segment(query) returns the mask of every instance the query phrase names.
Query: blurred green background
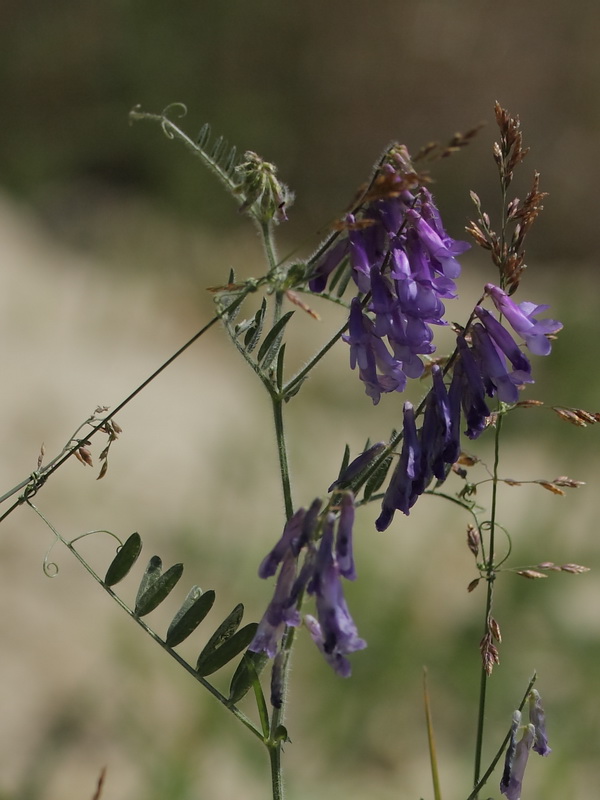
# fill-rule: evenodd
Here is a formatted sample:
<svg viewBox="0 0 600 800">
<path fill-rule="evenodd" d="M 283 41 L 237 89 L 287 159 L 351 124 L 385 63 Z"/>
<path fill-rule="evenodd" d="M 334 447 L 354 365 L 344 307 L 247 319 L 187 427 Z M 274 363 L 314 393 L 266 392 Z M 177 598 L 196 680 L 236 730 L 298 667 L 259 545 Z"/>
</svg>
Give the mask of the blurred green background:
<svg viewBox="0 0 600 800">
<path fill-rule="evenodd" d="M 566 326 L 549 360 L 535 362 L 536 384 L 526 396 L 597 410 L 598 287 L 596 202 L 600 83 L 599 11 L 593 3 L 503 2 L 265 2 L 52 2 L 4 0 L 0 10 L 2 313 L 2 486 L 8 488 L 33 470 L 42 440 L 50 457 L 99 402 L 114 405 L 209 318 L 212 303 L 204 287 L 224 282 L 231 266 L 243 277 L 261 273 L 261 250 L 253 230 L 194 159 L 150 124 L 128 125 L 128 112 L 136 103 L 153 112 L 179 100 L 190 108 L 182 125 L 192 135 L 207 121 L 229 141 L 273 161 L 298 198 L 280 234 L 280 251 L 307 255 L 350 199 L 387 142 L 400 139 L 412 150 L 486 120 L 489 124 L 465 152 L 436 166 L 434 191 L 448 229 L 458 239 L 471 213 L 468 191 L 474 188 L 492 214 L 499 206 L 491 148 L 495 99 L 522 118 L 526 144 L 533 148 L 514 187 L 522 198 L 536 168 L 550 197 L 530 240 L 521 298 L 547 303 Z M 107 765 L 105 800 L 177 800 L 269 797 L 266 759 L 254 741 L 128 620 L 59 547 L 51 553 L 62 569 L 50 583 L 40 568 L 50 536 L 32 514 L 22 509 L 5 522 L 0 541 L 1 654 L 0 665 L 0 797 L 7 800 L 91 798 L 100 769 Z M 302 640 L 294 663 L 286 756 L 290 799 L 431 798 L 421 693 L 421 666 L 427 664 L 445 797 L 466 797 L 471 776 L 483 591 L 465 592 L 475 572 L 465 541 L 466 518 L 441 501 L 424 499 L 383 536 L 373 532 L 374 507 L 359 514 L 359 581 L 348 590 L 349 603 L 370 648 L 356 656 L 350 682 L 332 676 L 308 642 Z M 61 470 L 38 497 L 38 504 L 66 537 L 95 527 L 143 534 L 145 552 L 187 565 L 179 596 L 148 620 L 161 632 L 191 583 L 218 590 L 212 628 L 239 601 L 245 602 L 249 619 L 260 617 L 272 588 L 256 579 L 256 566 L 281 529 L 282 509 L 268 403 L 216 329 L 118 417 L 124 431 L 104 481 L 74 462 Z M 489 701 L 487 754 L 491 755 L 534 668 L 547 710 L 552 757 L 529 764 L 524 797 L 587 798 L 598 781 L 600 585 L 594 571 L 583 576 L 556 575 L 536 583 L 510 575 L 498 581 L 496 614 L 505 635 Z M 590 484 L 559 499 L 534 486 L 504 490 L 502 521 L 512 532 L 515 564 L 573 561 L 597 567 L 596 430 L 571 428 L 543 410 L 512 415 L 503 473 L 513 478 L 570 476 Z M 399 421 L 400 400 L 390 397 L 371 407 L 340 345 L 287 410 L 296 502 L 307 504 L 333 480 L 346 440 L 357 452 L 367 437 L 383 439 Z M 491 274 L 483 253 L 471 252 L 465 260 L 462 299 L 451 315 L 460 321 Z M 299 364 L 338 321 L 329 317 L 319 324 L 301 318 L 292 351 Z M 83 547 L 101 573 L 113 554 L 100 536 Z M 201 630 L 181 651 L 193 661 L 209 631 Z M 131 603 L 136 588 L 133 577 L 122 592 Z M 498 798 L 496 776 L 485 795 Z"/>
</svg>

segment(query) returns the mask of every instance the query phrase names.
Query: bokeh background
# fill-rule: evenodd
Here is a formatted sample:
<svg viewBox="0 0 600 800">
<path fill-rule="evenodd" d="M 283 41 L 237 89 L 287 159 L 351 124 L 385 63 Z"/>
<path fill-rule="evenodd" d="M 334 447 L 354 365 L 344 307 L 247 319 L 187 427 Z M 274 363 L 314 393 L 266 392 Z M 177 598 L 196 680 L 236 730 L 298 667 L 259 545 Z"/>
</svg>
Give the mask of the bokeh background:
<svg viewBox="0 0 600 800">
<path fill-rule="evenodd" d="M 4 0 L 0 9 L 0 161 L 2 417 L 0 477 L 6 489 L 34 470 L 41 442 L 53 456 L 97 404 L 115 405 L 210 317 L 212 300 L 204 287 L 224 282 L 231 266 L 243 277 L 261 274 L 261 250 L 254 232 L 192 156 L 148 123 L 127 124 L 134 104 L 154 112 L 177 100 L 190 108 L 183 125 L 192 135 L 206 121 L 233 143 L 271 159 L 298 196 L 289 221 L 280 230 L 280 251 L 306 256 L 352 197 L 386 143 L 399 139 L 413 149 L 486 120 L 489 124 L 465 152 L 436 166 L 434 190 L 448 228 L 457 239 L 470 215 L 469 188 L 477 191 L 492 214 L 499 208 L 492 153 L 494 100 L 520 115 L 530 154 L 514 187 L 522 198 L 536 168 L 550 197 L 530 240 L 521 298 L 547 303 L 566 326 L 550 358 L 535 364 L 537 383 L 526 396 L 598 410 L 597 143 L 600 130 L 600 13 L 593 3 L 491 2 L 487 0 L 275 3 L 264 0 L 165 3 L 130 0 L 76 3 Z M 107 765 L 105 800 L 268 798 L 267 760 L 255 741 L 119 610 L 60 546 L 49 555 L 61 568 L 54 581 L 43 576 L 42 564 L 52 536 L 34 514 L 22 508 L 5 522 L 0 533 L 0 797 L 7 800 L 67 800 L 92 796 L 100 769 Z M 445 797 L 466 797 L 471 779 L 483 591 L 465 592 L 475 570 L 465 543 L 466 518 L 445 503 L 426 499 L 382 536 L 373 531 L 374 507 L 358 515 L 359 579 L 347 594 L 368 649 L 356 657 L 350 682 L 332 676 L 308 641 L 301 641 L 295 660 L 285 756 L 291 800 L 431 797 L 420 681 L 427 664 Z M 161 632 L 192 582 L 218 591 L 213 626 L 240 600 L 258 620 L 272 588 L 256 580 L 256 566 L 281 529 L 282 510 L 269 408 L 252 376 L 215 328 L 118 417 L 124 432 L 112 451 L 107 478 L 74 462 L 63 467 L 38 496 L 38 505 L 66 537 L 103 527 L 124 536 L 139 529 L 149 555 L 186 565 L 182 586 L 148 621 Z M 555 575 L 537 583 L 509 575 L 498 581 L 496 613 L 505 637 L 491 686 L 486 753 L 491 756 L 534 669 L 538 670 L 554 752 L 548 760 L 532 759 L 526 779 L 527 796 L 587 798 L 600 780 L 599 678 L 600 586 L 595 570 L 583 576 Z M 513 564 L 579 562 L 597 569 L 597 430 L 568 427 L 548 411 L 512 415 L 503 471 L 512 478 L 569 476 L 589 483 L 561 499 L 532 486 L 503 490 L 502 520 L 513 536 Z M 357 452 L 367 437 L 383 439 L 400 418 L 399 398 L 387 397 L 373 410 L 339 345 L 287 411 L 296 501 L 308 504 L 335 476 L 345 441 Z M 466 258 L 458 320 L 492 274 L 483 253 L 471 252 Z M 293 354 L 300 364 L 336 319 L 301 321 Z M 99 535 L 81 546 L 101 573 L 112 557 L 111 542 Z M 193 662 L 211 625 L 180 649 Z M 137 583 L 132 576 L 121 590 L 130 603 Z M 496 777 L 484 795 L 498 798 Z"/>
</svg>

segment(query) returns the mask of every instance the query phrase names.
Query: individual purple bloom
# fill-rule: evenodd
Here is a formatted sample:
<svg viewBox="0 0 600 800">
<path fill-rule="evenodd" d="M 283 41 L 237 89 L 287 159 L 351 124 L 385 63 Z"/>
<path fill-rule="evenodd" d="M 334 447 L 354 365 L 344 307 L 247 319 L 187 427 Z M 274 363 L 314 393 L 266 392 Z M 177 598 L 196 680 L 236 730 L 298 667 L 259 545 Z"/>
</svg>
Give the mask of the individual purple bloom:
<svg viewBox="0 0 600 800">
<path fill-rule="evenodd" d="M 358 228 L 353 227 L 355 221 L 353 215 L 348 215 L 347 220 L 350 226 L 348 232 L 350 261 L 352 268 L 353 279 L 361 292 L 366 293 L 370 290 L 370 271 L 373 266 L 377 266 L 382 262 L 384 254 L 384 239 L 385 235 L 380 226 L 373 220 L 373 224 Z"/>
<path fill-rule="evenodd" d="M 308 592 L 316 596 L 317 616 L 322 634 L 324 652 L 328 654 L 339 654 L 344 655 L 366 647 L 366 642 L 358 636 L 357 628 L 350 614 L 344 597 L 339 570 L 333 554 L 333 514 L 326 521 L 316 560 L 314 577 L 308 586 Z"/>
<path fill-rule="evenodd" d="M 471 248 L 471 243 L 464 241 L 458 241 L 451 238 L 444 229 L 440 214 L 434 202 L 431 194 L 426 188 L 422 188 L 421 193 L 424 198 L 421 207 L 421 215 L 427 221 L 429 225 L 438 235 L 446 247 L 455 255 L 459 255 L 465 252 Z"/>
<path fill-rule="evenodd" d="M 410 210 L 406 213 L 410 218 L 421 242 L 439 271 L 447 278 L 453 279 L 459 276 L 461 271 L 460 265 L 455 256 L 462 254 L 470 246 L 463 242 L 456 242 L 448 237 L 445 242 L 434 228 L 415 210 Z"/>
<path fill-rule="evenodd" d="M 454 368 L 451 390 L 459 393 L 467 424 L 466 435 L 473 440 L 478 437 L 486 426 L 490 413 L 489 409 L 485 401 L 485 387 L 479 372 L 478 366 L 463 336 L 459 334 L 457 341 L 459 356 Z"/>
<path fill-rule="evenodd" d="M 319 622 L 311 615 L 307 614 L 304 617 L 304 622 L 312 638 L 319 650 L 336 673 L 342 677 L 350 677 L 351 673 L 351 665 L 349 660 L 343 655 L 336 651 L 329 653 L 325 650 L 323 636 Z"/>
<path fill-rule="evenodd" d="M 355 514 L 354 497 L 351 492 L 345 492 L 342 498 L 336 538 L 335 543 L 335 556 L 339 571 L 342 576 L 348 580 L 355 580 L 357 576 L 354 563 L 352 537 Z"/>
<path fill-rule="evenodd" d="M 337 488 L 350 484 L 353 479 L 361 474 L 366 468 L 376 457 L 382 453 L 386 446 L 385 442 L 377 442 L 351 461 L 341 473 L 337 480 L 332 483 L 328 489 L 328 493 Z"/>
<path fill-rule="evenodd" d="M 294 514 L 286 523 L 281 537 L 275 546 L 265 557 L 261 563 L 258 571 L 259 577 L 265 579 L 275 574 L 277 567 L 288 551 L 297 556 L 301 549 L 303 537 L 303 527 L 306 511 L 304 508 L 300 508 Z"/>
<path fill-rule="evenodd" d="M 542 756 L 548 756 L 552 751 L 548 744 L 544 710 L 542 706 L 541 699 L 538 691 L 534 689 L 529 693 L 529 721 L 533 724 L 535 731 L 535 742 L 532 749 Z"/>
<path fill-rule="evenodd" d="M 299 554 L 301 548 L 312 541 L 318 518 L 322 504 L 321 498 L 316 498 L 312 503 L 305 515 L 302 525 L 302 534 L 298 541 L 294 540 L 294 547 L 293 551 L 296 556 Z"/>
<path fill-rule="evenodd" d="M 479 366 L 480 373 L 489 396 L 493 396 L 497 393 L 500 400 L 505 403 L 512 404 L 518 402 L 519 392 L 516 384 L 512 379 L 508 371 L 507 366 L 484 327 L 477 322 L 471 327 L 472 352 Z"/>
<path fill-rule="evenodd" d="M 500 786 L 501 793 L 505 795 L 509 800 L 520 800 L 522 789 L 522 782 L 530 751 L 534 742 L 535 734 L 535 730 L 533 725 L 529 724 L 525 729 L 522 737 L 516 745 L 514 756 L 509 769 L 505 771 Z"/>
<path fill-rule="evenodd" d="M 312 292 L 317 293 L 324 291 L 329 276 L 341 263 L 347 254 L 349 246 L 348 239 L 343 238 L 325 252 L 314 264 L 309 282 L 309 287 Z"/>
<path fill-rule="evenodd" d="M 511 726 L 509 742 L 505 754 L 503 773 L 500 784 L 501 790 L 509 785 L 513 763 L 516 751 L 517 737 L 522 717 L 521 713 L 518 709 L 513 712 L 513 716 Z"/>
<path fill-rule="evenodd" d="M 382 340 L 375 334 L 373 322 L 364 314 L 359 298 L 353 298 L 351 306 L 349 325 L 349 334 L 342 337 L 350 346 L 350 361 L 352 370 L 358 365 L 360 378 L 365 384 L 367 395 L 371 397 L 374 404 L 378 403 L 382 392 L 401 391 L 406 387 L 406 376 L 402 370 L 402 365 L 390 354 Z"/>
<path fill-rule="evenodd" d="M 445 480 L 447 473 L 447 466 L 455 462 L 460 452 L 459 442 L 452 425 L 452 416 L 449 397 L 443 379 L 442 370 L 435 364 L 432 369 L 433 384 L 428 396 L 421 431 L 421 450 L 422 466 L 421 483 L 423 492 L 434 475 L 440 481 Z"/>
<path fill-rule="evenodd" d="M 529 350 L 536 355 L 548 355 L 551 351 L 551 344 L 546 335 L 557 333 L 563 326 L 559 321 L 550 319 L 537 320 L 533 318 L 547 309 L 549 305 L 537 305 L 527 302 L 517 304 L 500 288 L 492 284 L 486 284 L 485 289 L 487 293 L 492 299 L 498 311 L 504 315 L 516 333 L 524 339 Z"/>
<path fill-rule="evenodd" d="M 392 293 L 391 286 L 378 267 L 373 267 L 370 272 L 370 283 L 372 298 L 369 308 L 375 315 L 375 332 L 377 336 L 382 337 L 388 335 L 392 329 L 393 323 L 392 315 L 398 308 L 398 298 Z"/>
<path fill-rule="evenodd" d="M 301 617 L 290 596 L 296 575 L 296 558 L 289 549 L 283 561 L 277 580 L 274 594 L 259 624 L 255 635 L 248 649 L 254 652 L 265 652 L 270 658 L 274 658 L 286 626 L 298 626 L 301 621 Z"/>
<path fill-rule="evenodd" d="M 490 336 L 498 347 L 510 361 L 514 367 L 513 378 L 521 383 L 532 383 L 530 362 L 507 330 L 485 309 L 480 306 L 476 306 L 475 312 L 483 324 Z"/>
<path fill-rule="evenodd" d="M 413 407 L 411 403 L 405 401 L 403 416 L 403 444 L 401 454 L 383 499 L 382 504 L 382 511 L 375 524 L 378 531 L 383 531 L 388 527 L 392 520 L 395 510 L 399 510 L 407 515 L 420 494 L 414 488 L 419 486 L 422 468 L 421 459 L 421 448 L 417 432 Z"/>
</svg>

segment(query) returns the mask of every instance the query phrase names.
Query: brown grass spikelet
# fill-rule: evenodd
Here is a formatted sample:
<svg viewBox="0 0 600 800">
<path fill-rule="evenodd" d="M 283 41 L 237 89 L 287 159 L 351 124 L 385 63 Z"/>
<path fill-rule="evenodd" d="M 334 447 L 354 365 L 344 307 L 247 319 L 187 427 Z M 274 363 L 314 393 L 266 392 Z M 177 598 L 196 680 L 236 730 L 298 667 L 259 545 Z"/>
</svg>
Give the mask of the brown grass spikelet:
<svg viewBox="0 0 600 800">
<path fill-rule="evenodd" d="M 543 578 L 547 578 L 548 576 L 542 572 L 528 568 L 523 570 L 516 570 L 516 574 L 529 579 L 533 580 Z"/>
<path fill-rule="evenodd" d="M 585 566 L 571 563 L 569 564 L 561 565 L 559 569 L 561 571 L 573 574 L 579 574 L 589 572 L 591 569 Z"/>
<path fill-rule="evenodd" d="M 579 427 L 586 427 L 587 423 L 583 420 L 575 413 L 574 409 L 557 406 L 551 406 L 552 410 L 563 420 Z"/>
<path fill-rule="evenodd" d="M 490 633 L 495 640 L 499 643 L 501 643 L 502 639 L 500 627 L 496 619 L 492 617 L 490 617 L 488 625 Z"/>
<path fill-rule="evenodd" d="M 544 402 L 538 400 L 531 399 L 527 400 L 523 400 L 516 403 L 515 407 L 523 408 L 527 408 L 540 407 L 544 405 Z"/>
<path fill-rule="evenodd" d="M 488 632 L 483 637 L 480 644 L 480 650 L 482 658 L 482 664 L 488 676 L 492 674 L 493 669 L 495 665 L 500 663 L 499 656 L 499 652 L 493 641 L 492 635 Z"/>
<path fill-rule="evenodd" d="M 470 593 L 477 587 L 481 579 L 480 578 L 476 578 L 469 583 L 467 587 L 467 591 Z"/>
<path fill-rule="evenodd" d="M 568 488 L 572 488 L 576 489 L 585 484 L 585 482 L 572 479 L 567 476 L 560 476 L 555 479 L 552 482 L 555 486 L 559 486 Z"/>
<path fill-rule="evenodd" d="M 581 408 L 574 407 L 551 406 L 552 410 L 562 419 L 580 427 L 586 427 L 588 424 L 593 425 L 600 420 L 600 414 L 597 412 L 591 412 Z"/>
<path fill-rule="evenodd" d="M 319 322 L 321 318 L 319 314 L 308 306 L 299 296 L 298 294 L 290 290 L 286 290 L 285 294 L 288 300 L 300 308 L 311 317 Z"/>
<path fill-rule="evenodd" d="M 542 570 L 559 571 L 560 571 L 561 568 L 552 562 L 542 562 L 536 566 L 538 567 L 537 568 Z"/>
<path fill-rule="evenodd" d="M 472 525 L 468 523 L 467 530 L 467 545 L 469 549 L 476 559 L 478 556 L 481 543 L 481 537 L 479 531 Z"/>
<path fill-rule="evenodd" d="M 552 482 L 544 480 L 533 481 L 548 491 L 556 495 L 565 496 L 566 493 Z"/>
<path fill-rule="evenodd" d="M 91 452 L 87 446 L 82 445 L 75 450 L 74 453 L 77 459 L 84 465 L 93 466 L 93 462 Z"/>
</svg>

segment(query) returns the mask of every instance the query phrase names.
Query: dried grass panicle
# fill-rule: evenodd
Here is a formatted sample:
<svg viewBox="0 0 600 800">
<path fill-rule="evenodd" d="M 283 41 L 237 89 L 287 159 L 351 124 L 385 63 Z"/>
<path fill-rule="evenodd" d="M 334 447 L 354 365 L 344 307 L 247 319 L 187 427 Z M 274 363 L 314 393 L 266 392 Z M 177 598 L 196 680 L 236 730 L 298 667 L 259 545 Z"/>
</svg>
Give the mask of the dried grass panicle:
<svg viewBox="0 0 600 800">
<path fill-rule="evenodd" d="M 573 407 L 551 406 L 552 410 L 559 416 L 559 418 L 579 427 L 587 427 L 588 424 L 592 425 L 600 421 L 600 412 L 590 412 L 580 408 Z"/>
<path fill-rule="evenodd" d="M 483 667 L 488 676 L 492 674 L 494 666 L 500 663 L 498 647 L 493 643 L 493 635 L 489 632 L 487 632 L 482 639 L 480 643 L 480 652 L 481 654 Z"/>
<path fill-rule="evenodd" d="M 500 131 L 500 143 L 494 143 L 494 156 L 498 166 L 503 188 L 507 189 L 512 180 L 514 169 L 524 160 L 530 149 L 523 147 L 519 116 L 511 117 L 508 111 L 496 101 L 495 106 L 496 121 Z"/>
</svg>

